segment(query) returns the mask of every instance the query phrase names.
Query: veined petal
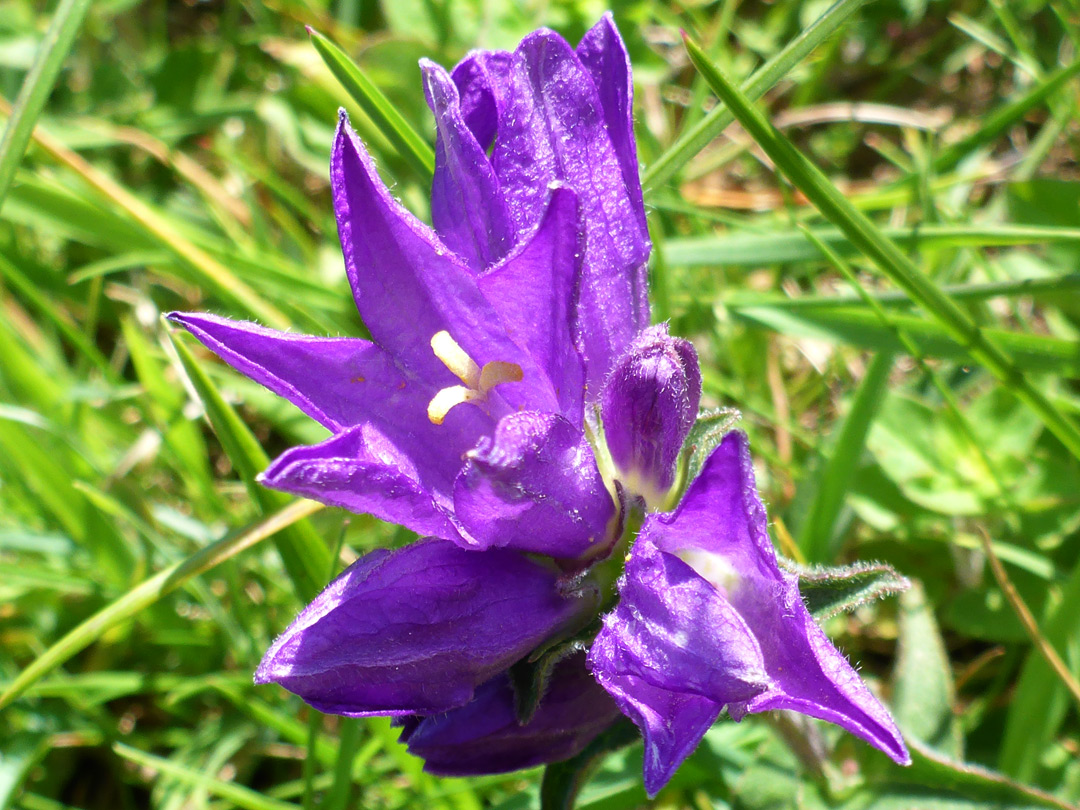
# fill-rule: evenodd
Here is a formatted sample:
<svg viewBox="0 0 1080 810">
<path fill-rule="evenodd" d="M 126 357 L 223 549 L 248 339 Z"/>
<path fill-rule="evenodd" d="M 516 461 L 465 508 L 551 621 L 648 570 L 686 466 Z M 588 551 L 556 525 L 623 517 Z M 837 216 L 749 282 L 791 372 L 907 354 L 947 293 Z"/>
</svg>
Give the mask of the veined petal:
<svg viewBox="0 0 1080 810">
<path fill-rule="evenodd" d="M 477 50 L 471 52 L 453 69 L 451 76 L 459 92 L 462 117 L 482 149 L 486 152 L 492 144 L 498 131 L 499 120 L 506 105 L 510 82 L 509 78 L 513 57 L 511 53 L 504 51 L 485 51 Z"/>
<path fill-rule="evenodd" d="M 789 586 L 795 592 L 795 615 L 780 615 L 780 604 L 760 602 L 755 609 L 746 604 L 741 607 L 751 624 L 768 630 L 767 638 L 760 636 L 768 670 L 774 685 L 769 691 L 745 703 L 728 706 L 733 716 L 738 719 L 744 714 L 776 709 L 792 710 L 836 724 L 878 748 L 899 764 L 908 765 L 911 760 L 902 736 L 888 711 L 870 691 L 846 658 L 815 623 L 797 595 L 797 584 L 793 580 Z"/>
<path fill-rule="evenodd" d="M 606 128 L 605 114 L 590 75 L 564 39 L 543 28 L 525 37 L 514 54 L 509 89 L 499 120 L 492 160 L 517 233 L 527 232 L 540 219 L 546 199 L 546 188 L 552 180 L 562 180 L 577 192 L 586 229 L 586 245 L 579 318 L 589 387 L 596 393 L 609 369 L 635 334 L 648 323 L 645 289 L 645 267 L 650 247 L 643 221 L 625 184 L 620 162 Z"/>
<path fill-rule="evenodd" d="M 583 421 L 584 370 L 581 356 L 574 342 L 573 334 L 583 240 L 578 217 L 577 194 L 562 185 L 554 185 L 549 191 L 549 199 L 544 216 L 535 230 L 505 261 L 480 277 L 478 282 L 482 292 L 498 313 L 511 338 L 527 351 L 546 373 L 559 404 L 559 412 L 578 427 Z"/>
<path fill-rule="evenodd" d="M 531 359 L 507 335 L 493 309 L 480 292 L 474 275 L 428 228 L 394 200 L 376 172 L 373 162 L 342 114 L 331 157 L 331 180 L 340 237 L 347 271 L 359 312 L 375 343 L 387 351 L 407 376 L 432 382 L 438 390 L 459 382 L 431 350 L 430 338 L 445 330 L 480 368 L 491 361 L 517 364 L 524 372 L 523 381 L 504 385 L 498 394 L 513 408 L 522 400 L 555 409 L 546 378 Z"/>
<path fill-rule="evenodd" d="M 336 434 L 362 423 L 372 425 L 409 459 L 409 468 L 415 468 L 425 487 L 448 494 L 461 465 L 460 456 L 474 445 L 480 436 L 492 432 L 495 422 L 478 408 L 458 408 L 440 427 L 432 424 L 427 415 L 427 406 L 438 390 L 431 382 L 407 378 L 383 349 L 368 341 L 352 338 L 318 337 L 292 334 L 206 314 L 171 313 L 169 319 L 180 324 L 234 368 L 288 400 Z"/>
<path fill-rule="evenodd" d="M 560 595 L 556 572 L 512 551 L 469 552 L 445 541 L 428 540 L 392 552 L 376 551 L 358 560 L 328 586 L 271 646 L 255 674 L 256 683 L 277 682 L 321 711 L 352 716 L 375 714 L 435 714 L 468 704 L 477 687 L 522 657 L 546 638 L 576 620 L 587 600 Z"/>
<path fill-rule="evenodd" d="M 407 725 L 402 737 L 412 754 L 425 758 L 425 771 L 444 776 L 466 776 L 509 772 L 565 759 L 575 755 L 619 716 L 619 709 L 585 668 L 583 653 L 559 662 L 552 674 L 548 687 L 532 719 L 525 725 L 518 724 L 514 704 L 514 693 L 508 677 L 502 673 L 477 689 L 475 698 L 463 707 L 422 719 L 416 726 Z"/>
<path fill-rule="evenodd" d="M 788 708 L 836 723 L 882 750 L 900 764 L 910 762 L 903 740 L 892 718 L 843 656 L 814 623 L 798 593 L 797 577 L 781 571 L 767 533 L 765 510 L 758 496 L 747 441 L 742 432 L 730 432 L 709 458 L 698 477 L 688 489 L 678 509 L 669 515 L 649 516 L 641 535 L 662 549 L 683 558 L 735 608 L 758 641 L 771 684 L 767 692 L 728 708 L 734 717 L 774 708 Z"/>
<path fill-rule="evenodd" d="M 600 476 L 593 453 L 582 431 L 560 416 L 551 413 L 523 412 L 502 418 L 492 439 L 482 439 L 477 449 L 469 453 L 454 490 L 454 507 L 457 518 L 479 548 L 505 547 L 563 558 L 576 558 L 601 549 L 615 511 L 613 501 Z"/>
<path fill-rule="evenodd" d="M 661 551 L 647 540 L 638 538 L 619 584 L 620 601 L 613 612 L 604 617 L 603 627 L 589 653 L 589 667 L 627 715 L 639 726 L 646 741 L 645 782 L 650 795 L 657 792 L 692 751 L 726 704 L 750 700 L 770 687 L 759 644 L 735 609 L 717 593 L 714 587 L 676 556 Z"/>
<path fill-rule="evenodd" d="M 371 424 L 362 424 L 334 436 L 321 444 L 292 448 L 276 459 L 259 479 L 266 486 L 399 524 L 418 533 L 448 539 L 459 539 L 459 534 L 448 515 L 452 513 L 452 504 L 435 489 L 427 485 L 411 459 Z"/>
<path fill-rule="evenodd" d="M 634 209 L 640 220 L 642 232 L 647 233 L 633 123 L 633 85 L 631 63 L 623 40 L 609 11 L 585 34 L 576 49 L 576 53 L 591 77 L 603 110 L 605 123 L 621 167 L 624 181 Z M 648 292 L 643 286 L 641 291 L 643 295 Z M 643 306 L 647 309 L 647 300 Z"/>
<path fill-rule="evenodd" d="M 431 206 L 433 225 L 445 244 L 456 253 L 477 273 L 506 255 L 514 240 L 508 213 L 493 169 L 484 150 L 464 121 L 456 86 L 443 67 L 423 58 L 420 62 L 428 103 L 435 117 L 437 134 L 435 171 L 432 185 Z"/>
<path fill-rule="evenodd" d="M 644 785 L 649 796 L 654 797 L 671 778 L 682 763 L 695 749 L 722 711 L 722 706 L 705 697 L 658 688 L 636 676 L 624 674 L 605 665 L 604 658 L 608 649 L 594 645 L 588 658 L 597 680 L 614 700 L 622 712 L 638 726 L 644 739 Z"/>
</svg>

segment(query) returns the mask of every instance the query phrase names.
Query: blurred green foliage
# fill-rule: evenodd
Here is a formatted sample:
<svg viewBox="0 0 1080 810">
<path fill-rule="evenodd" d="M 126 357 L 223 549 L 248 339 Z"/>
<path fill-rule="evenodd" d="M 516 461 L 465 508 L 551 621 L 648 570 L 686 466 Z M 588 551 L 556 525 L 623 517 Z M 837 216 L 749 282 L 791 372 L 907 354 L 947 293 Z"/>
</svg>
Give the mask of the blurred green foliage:
<svg viewBox="0 0 1080 810">
<path fill-rule="evenodd" d="M 509 3 L 487 0 L 200 2 L 98 0 L 79 23 L 80 5 L 7 0 L 0 15 L 0 94 L 15 103 L 25 80 L 44 82 L 15 115 L 43 132 L 25 151 L 0 156 L 18 167 L 0 208 L 0 680 L 6 687 L 69 632 L 64 665 L 20 682 L 25 691 L 0 711 L 0 808 L 470 808 L 538 806 L 539 771 L 473 780 L 433 779 L 403 749 L 386 719 L 347 721 L 311 712 L 279 689 L 250 684 L 261 653 L 317 585 L 360 552 L 410 541 L 407 533 L 366 518 L 323 509 L 200 575 L 173 579 L 174 592 L 132 601 L 135 586 L 219 542 L 223 548 L 286 503 L 252 485 L 262 457 L 323 436 L 321 428 L 162 325 L 160 312 L 199 308 L 310 332 L 361 335 L 338 250 L 325 169 L 337 108 L 344 105 L 402 201 L 426 218 L 423 153 L 434 139 L 415 64 L 422 55 L 450 65 L 472 47 L 512 47 L 525 32 L 547 24 L 574 42 L 606 8 L 590 0 Z M 622 1 L 612 6 L 634 60 L 641 164 L 678 169 L 649 189 L 654 317 L 694 340 L 702 356 L 707 404 L 741 409 L 780 549 L 802 563 L 881 559 L 919 584 L 909 594 L 830 619 L 825 626 L 893 707 L 915 749 L 915 765 L 904 771 L 831 726 L 760 717 L 719 723 L 653 806 L 664 808 L 886 808 L 1065 807 L 1080 802 L 1080 724 L 1075 700 L 1031 640 L 1033 629 L 1080 677 L 1080 461 L 930 316 L 912 304 L 784 179 L 737 124 L 699 148 L 679 139 L 717 117 L 708 84 L 691 67 L 677 32 L 687 29 L 726 76 L 742 81 L 820 19 L 828 0 Z M 1080 420 L 1080 127 L 1077 70 L 1080 12 L 1077 0 L 847 0 L 838 30 L 770 85 L 758 107 L 1016 363 L 1063 420 Z M 640 744 L 605 757 L 577 806 L 620 810 L 647 805 L 640 783 Z M 336 80 L 303 28 L 327 35 L 378 93 L 366 102 Z M 1036 620 L 1026 628 L 987 564 L 987 543 Z M 857 283 L 885 309 L 876 313 L 801 226 L 850 264 Z M 379 111 L 383 103 L 419 136 L 412 154 Z M 47 32 L 53 21 L 78 29 L 72 44 Z M 110 605 L 113 621 L 81 624 Z"/>
</svg>

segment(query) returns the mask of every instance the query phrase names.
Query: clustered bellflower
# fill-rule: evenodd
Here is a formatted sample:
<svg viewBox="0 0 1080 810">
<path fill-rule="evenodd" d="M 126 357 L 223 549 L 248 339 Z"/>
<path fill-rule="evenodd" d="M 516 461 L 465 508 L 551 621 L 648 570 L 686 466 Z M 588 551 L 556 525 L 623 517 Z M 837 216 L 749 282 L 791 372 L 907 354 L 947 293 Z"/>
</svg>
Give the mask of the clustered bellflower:
<svg viewBox="0 0 1080 810">
<path fill-rule="evenodd" d="M 609 13 L 573 48 L 549 29 L 533 32 L 512 52 L 475 50 L 451 71 L 422 60 L 424 89 L 438 129 L 430 228 L 394 200 L 343 113 L 331 153 L 331 183 L 347 276 L 370 339 L 295 335 L 201 313 L 170 315 L 229 364 L 299 407 L 333 434 L 324 443 L 287 450 L 261 475 L 264 485 L 403 525 L 424 538 L 396 551 L 372 551 L 353 564 L 304 610 L 269 649 L 255 675 L 257 683 L 278 683 L 321 711 L 350 716 L 391 715 L 402 728 L 402 738 L 433 774 L 459 775 L 504 772 L 571 757 L 625 713 L 640 729 L 645 741 L 645 784 L 651 795 L 661 788 L 725 709 L 736 720 L 751 712 L 786 708 L 837 723 L 903 763 L 909 760 L 903 741 L 888 713 L 811 618 L 800 597 L 796 577 L 777 566 L 744 434 L 728 433 L 670 512 L 682 448 L 698 412 L 702 383 L 694 348 L 649 320 L 645 270 L 650 250 L 632 126 L 632 79 L 626 49 Z M 517 709 L 511 666 L 582 631 L 604 611 L 602 626 L 591 645 L 571 646 L 552 668 L 536 710 L 524 718 Z M 636 538 L 629 537 L 627 514 L 648 509 Z"/>
</svg>

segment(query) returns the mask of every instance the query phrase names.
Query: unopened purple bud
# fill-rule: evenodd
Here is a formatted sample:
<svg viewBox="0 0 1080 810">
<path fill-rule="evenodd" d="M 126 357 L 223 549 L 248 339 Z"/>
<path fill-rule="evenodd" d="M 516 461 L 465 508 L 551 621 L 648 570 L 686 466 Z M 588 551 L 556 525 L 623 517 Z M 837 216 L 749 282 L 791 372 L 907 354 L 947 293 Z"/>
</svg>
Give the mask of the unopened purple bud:
<svg viewBox="0 0 1080 810">
<path fill-rule="evenodd" d="M 678 456 L 684 441 L 695 420 L 701 392 L 701 377 L 695 350 L 688 341 L 670 337 L 666 324 L 659 324 L 648 328 L 641 333 L 618 362 L 606 382 L 601 401 L 601 413 L 607 445 L 621 481 L 631 493 L 643 496 L 650 506 L 659 507 L 674 481 Z"/>
</svg>

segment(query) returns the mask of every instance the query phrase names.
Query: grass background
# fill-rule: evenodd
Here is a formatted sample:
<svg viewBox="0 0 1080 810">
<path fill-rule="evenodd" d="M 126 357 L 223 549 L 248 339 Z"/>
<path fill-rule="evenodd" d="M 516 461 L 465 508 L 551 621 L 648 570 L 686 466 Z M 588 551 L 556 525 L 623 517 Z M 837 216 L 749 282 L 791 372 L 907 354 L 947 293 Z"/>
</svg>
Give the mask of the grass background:
<svg viewBox="0 0 1080 810">
<path fill-rule="evenodd" d="M 826 629 L 888 700 L 917 753 L 914 767 L 903 771 L 833 727 L 755 719 L 720 723 L 652 806 L 664 808 L 876 808 L 1061 807 L 1080 802 L 1080 604 L 1080 462 L 1069 432 L 1080 416 L 1080 187 L 1077 181 L 1079 2 L 898 0 L 661 2 L 613 4 L 635 66 L 637 133 L 655 249 L 651 275 L 655 317 L 697 344 L 709 403 L 742 409 L 778 547 L 804 563 L 884 560 L 918 583 L 909 593 L 830 620 Z M 318 588 L 358 553 L 411 538 L 372 519 L 294 505 L 252 483 L 268 456 L 322 436 L 320 428 L 163 325 L 160 312 L 197 308 L 315 333 L 364 334 L 347 292 L 328 192 L 327 159 L 337 107 L 345 105 L 395 192 L 423 219 L 432 131 L 415 62 L 423 54 L 450 65 L 472 47 L 510 47 L 532 28 L 548 24 L 575 42 L 606 8 L 589 0 L 524 3 L 478 0 L 175 2 L 6 0 L 0 19 L 0 93 L 17 107 L 0 147 L 0 686 L 0 808 L 468 808 L 537 806 L 540 771 L 474 780 L 433 779 L 403 750 L 385 718 L 351 722 L 312 713 L 280 689 L 250 684 L 260 653 Z M 764 64 L 779 65 L 753 92 L 783 137 L 810 158 L 836 186 L 780 177 L 765 135 L 735 124 L 687 57 L 678 29 L 691 33 L 723 74 L 741 82 Z M 605 757 L 577 806 L 613 810 L 643 806 L 639 745 Z M 888 239 L 914 267 L 923 290 L 956 303 L 966 325 L 962 335 L 932 306 L 915 306 L 873 248 Z M 822 216 L 808 200 L 838 191 L 873 223 L 863 245 L 841 212 Z M 978 339 L 1000 348 L 1016 367 L 996 377 L 978 353 Z M 342 46 L 344 61 L 312 45 L 305 24 Z M 814 47 L 788 59 L 802 36 Z"/>
</svg>

